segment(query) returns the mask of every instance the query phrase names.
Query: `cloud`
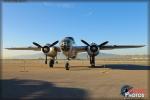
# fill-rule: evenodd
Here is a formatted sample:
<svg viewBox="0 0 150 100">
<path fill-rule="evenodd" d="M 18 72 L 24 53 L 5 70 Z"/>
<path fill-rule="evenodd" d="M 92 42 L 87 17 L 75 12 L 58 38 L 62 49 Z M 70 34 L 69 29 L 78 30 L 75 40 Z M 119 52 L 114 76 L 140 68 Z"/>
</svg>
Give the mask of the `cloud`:
<svg viewBox="0 0 150 100">
<path fill-rule="evenodd" d="M 90 16 L 94 14 L 94 12 L 93 11 L 89 11 L 87 14 L 87 16 Z"/>
<path fill-rule="evenodd" d="M 67 2 L 63 3 L 65 2 L 60 3 L 56 2 L 44 2 L 43 4 L 44 6 L 48 6 L 60 8 L 74 8 L 75 7 L 75 3 L 65 3 Z"/>
<path fill-rule="evenodd" d="M 96 13 L 94 8 L 89 7 L 89 8 L 85 10 L 87 12 L 84 13 L 86 17 L 87 16 L 91 16 Z"/>
</svg>

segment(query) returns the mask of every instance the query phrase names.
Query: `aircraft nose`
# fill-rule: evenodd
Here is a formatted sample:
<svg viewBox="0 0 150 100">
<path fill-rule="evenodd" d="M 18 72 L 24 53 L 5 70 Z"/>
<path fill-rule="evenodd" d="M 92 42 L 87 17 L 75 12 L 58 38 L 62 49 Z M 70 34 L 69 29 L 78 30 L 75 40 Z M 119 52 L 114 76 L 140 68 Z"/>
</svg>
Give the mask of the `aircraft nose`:
<svg viewBox="0 0 150 100">
<path fill-rule="evenodd" d="M 64 44 L 62 45 L 67 46 L 67 43 L 65 42 L 62 43 Z"/>
<path fill-rule="evenodd" d="M 63 42 L 61 45 L 61 49 L 64 51 L 69 51 L 70 47 L 66 42 Z"/>
</svg>

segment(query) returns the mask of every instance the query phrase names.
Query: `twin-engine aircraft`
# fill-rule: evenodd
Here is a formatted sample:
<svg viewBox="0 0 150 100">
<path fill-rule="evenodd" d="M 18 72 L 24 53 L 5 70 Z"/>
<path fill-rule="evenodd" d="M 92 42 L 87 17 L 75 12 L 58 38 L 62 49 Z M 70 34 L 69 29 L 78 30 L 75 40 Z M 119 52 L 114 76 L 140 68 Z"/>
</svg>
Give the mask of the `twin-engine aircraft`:
<svg viewBox="0 0 150 100">
<path fill-rule="evenodd" d="M 15 48 L 7 48 L 5 49 L 12 50 L 27 50 L 42 51 L 45 55 L 46 56 L 45 60 L 45 64 L 47 64 L 47 57 L 49 56 L 51 58 L 49 62 L 49 67 L 53 67 L 54 66 L 54 62 L 57 56 L 58 51 L 59 52 L 62 52 L 66 57 L 66 61 L 65 66 L 66 70 L 69 70 L 70 69 L 69 60 L 71 59 L 75 59 L 78 53 L 85 52 L 87 52 L 90 58 L 90 61 L 91 67 L 95 67 L 95 56 L 97 56 L 99 54 L 100 50 L 107 50 L 116 49 L 129 48 L 133 48 L 144 47 L 144 45 L 107 45 L 108 43 L 108 41 L 106 41 L 98 45 L 96 43 L 92 43 L 90 44 L 84 40 L 81 40 L 81 42 L 86 46 L 75 46 L 75 42 L 73 37 L 66 37 L 60 41 L 60 44 L 59 46 L 55 46 L 59 41 L 55 41 L 55 42 L 51 44 L 47 44 L 43 46 L 35 42 L 32 43 L 37 47 L 25 47 L 21 48 L 23 47 Z"/>
</svg>

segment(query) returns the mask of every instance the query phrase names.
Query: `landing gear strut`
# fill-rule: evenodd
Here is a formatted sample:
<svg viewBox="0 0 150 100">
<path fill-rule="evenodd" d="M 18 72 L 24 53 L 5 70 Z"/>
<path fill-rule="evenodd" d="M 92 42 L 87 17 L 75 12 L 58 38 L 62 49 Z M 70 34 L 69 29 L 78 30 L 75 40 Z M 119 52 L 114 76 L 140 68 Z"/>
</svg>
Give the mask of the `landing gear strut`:
<svg viewBox="0 0 150 100">
<path fill-rule="evenodd" d="M 54 59 L 51 59 L 49 62 L 49 67 L 53 68 L 54 63 Z"/>
<path fill-rule="evenodd" d="M 44 57 L 46 57 L 45 60 L 45 64 L 47 64 L 47 55 Z"/>
<path fill-rule="evenodd" d="M 69 70 L 70 69 L 69 60 L 68 58 L 65 65 L 66 70 Z"/>
<path fill-rule="evenodd" d="M 90 61 L 91 67 L 95 67 L 95 56 L 91 56 L 90 59 Z"/>
</svg>

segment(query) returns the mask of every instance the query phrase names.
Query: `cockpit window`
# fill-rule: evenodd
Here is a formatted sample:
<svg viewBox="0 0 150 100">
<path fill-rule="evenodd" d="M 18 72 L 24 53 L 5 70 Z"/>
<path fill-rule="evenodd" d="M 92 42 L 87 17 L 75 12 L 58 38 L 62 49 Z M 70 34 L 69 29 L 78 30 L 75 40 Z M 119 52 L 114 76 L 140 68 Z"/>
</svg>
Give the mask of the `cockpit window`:
<svg viewBox="0 0 150 100">
<path fill-rule="evenodd" d="M 65 43 L 70 44 L 71 41 L 69 40 L 64 40 L 64 42 L 67 42 Z"/>
<path fill-rule="evenodd" d="M 75 42 L 73 38 L 74 37 L 65 37 L 61 42 L 61 43 L 70 44 L 75 44 Z"/>
<path fill-rule="evenodd" d="M 75 40 L 71 37 L 66 37 L 68 38 L 73 41 Z"/>
<path fill-rule="evenodd" d="M 73 37 L 65 37 L 67 38 L 73 41 L 74 41 Z"/>
</svg>

